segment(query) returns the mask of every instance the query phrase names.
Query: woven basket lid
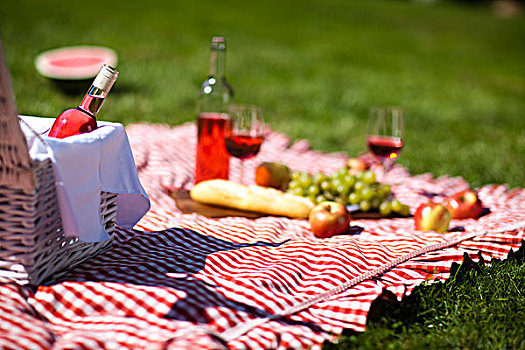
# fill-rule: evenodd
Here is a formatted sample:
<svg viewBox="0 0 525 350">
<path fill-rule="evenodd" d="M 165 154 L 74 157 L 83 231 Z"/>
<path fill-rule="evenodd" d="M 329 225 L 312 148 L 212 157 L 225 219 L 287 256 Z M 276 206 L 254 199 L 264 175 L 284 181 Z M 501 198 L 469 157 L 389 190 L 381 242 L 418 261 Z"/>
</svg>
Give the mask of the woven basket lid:
<svg viewBox="0 0 525 350">
<path fill-rule="evenodd" d="M 0 186 L 7 186 L 13 188 L 31 191 L 35 186 L 35 181 L 32 169 L 32 161 L 29 155 L 26 138 L 21 130 L 18 117 L 18 111 L 14 99 L 9 72 L 5 63 L 1 43 L 0 41 Z"/>
</svg>

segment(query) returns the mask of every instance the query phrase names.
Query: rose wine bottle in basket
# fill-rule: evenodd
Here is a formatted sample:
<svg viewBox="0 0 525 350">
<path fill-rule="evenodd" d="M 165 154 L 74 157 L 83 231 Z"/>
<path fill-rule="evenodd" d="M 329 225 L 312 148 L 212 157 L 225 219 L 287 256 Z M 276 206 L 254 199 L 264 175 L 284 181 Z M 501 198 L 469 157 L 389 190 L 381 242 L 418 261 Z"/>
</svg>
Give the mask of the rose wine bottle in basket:
<svg viewBox="0 0 525 350">
<path fill-rule="evenodd" d="M 59 115 L 56 119 L 48 134 L 49 137 L 62 138 L 92 131 L 97 128 L 96 116 L 118 76 L 118 71 L 108 65 L 103 65 L 83 99 L 78 107 L 66 110 Z"/>
<path fill-rule="evenodd" d="M 229 166 L 230 156 L 225 146 L 225 129 L 229 120 L 228 109 L 230 103 L 233 99 L 233 90 L 226 81 L 225 76 L 225 59 L 226 43 L 223 37 L 213 37 L 211 42 L 210 71 L 208 78 L 202 83 L 196 107 L 197 119 L 197 143 L 195 177 L 195 183 L 205 180 L 212 179 L 228 179 L 229 175 Z"/>
</svg>

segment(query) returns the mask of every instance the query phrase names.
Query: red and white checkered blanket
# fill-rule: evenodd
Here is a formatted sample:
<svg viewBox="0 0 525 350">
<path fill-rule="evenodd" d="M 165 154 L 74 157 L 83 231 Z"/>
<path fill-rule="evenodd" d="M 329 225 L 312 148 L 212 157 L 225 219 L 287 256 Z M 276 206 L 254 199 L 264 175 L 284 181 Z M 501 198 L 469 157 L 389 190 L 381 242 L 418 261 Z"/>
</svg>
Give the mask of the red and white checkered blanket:
<svg viewBox="0 0 525 350">
<path fill-rule="evenodd" d="M 463 226 L 466 231 L 441 234 L 415 231 L 412 218 L 353 220 L 352 225 L 364 228 L 360 233 L 336 236 L 329 239 L 317 239 L 311 234 L 307 221 L 276 217 L 253 219 L 234 217 L 211 219 L 195 214 L 182 214 L 161 186 L 190 186 L 194 168 L 195 124 L 189 123 L 176 127 L 148 124 L 131 124 L 127 129 L 141 180 L 152 201 L 152 209 L 133 230 L 117 229 L 112 249 L 72 269 L 60 282 L 47 286 L 40 286 L 35 294 L 11 282 L 0 286 L 0 348 L 55 349 L 77 348 L 102 349 L 214 349 L 221 348 L 244 349 L 320 349 L 324 340 L 335 341 L 345 327 L 363 332 L 371 303 L 386 289 L 400 298 L 411 292 L 415 286 L 427 280 L 448 278 L 452 262 L 461 262 L 464 252 L 477 261 L 479 253 L 487 260 L 506 257 L 510 249 L 518 250 L 525 235 L 525 190 L 520 188 L 510 190 L 504 185 L 490 185 L 479 188 L 479 196 L 492 213 L 475 220 L 452 221 L 451 226 Z M 253 182 L 253 169 L 259 160 L 277 161 L 287 164 L 294 170 L 332 172 L 342 167 L 348 157 L 342 153 L 326 154 L 310 150 L 306 140 L 291 144 L 285 135 L 273 132 L 266 139 L 258 158 L 245 161 L 247 182 Z M 422 191 L 440 194 L 436 200 L 469 186 L 463 179 L 455 177 L 434 178 L 429 174 L 412 176 L 399 165 L 381 180 L 394 184 L 394 193 L 413 210 L 427 198 Z M 238 162 L 232 161 L 231 178 L 238 181 Z"/>
</svg>

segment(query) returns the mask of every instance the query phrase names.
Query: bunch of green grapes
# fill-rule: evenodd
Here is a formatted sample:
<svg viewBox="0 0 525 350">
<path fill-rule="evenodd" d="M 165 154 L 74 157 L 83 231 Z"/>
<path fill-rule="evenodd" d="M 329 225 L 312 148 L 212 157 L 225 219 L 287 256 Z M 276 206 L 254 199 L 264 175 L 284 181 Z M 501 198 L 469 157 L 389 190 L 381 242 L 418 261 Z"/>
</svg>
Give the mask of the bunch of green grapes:
<svg viewBox="0 0 525 350">
<path fill-rule="evenodd" d="M 374 172 L 370 170 L 364 171 L 352 176 L 346 167 L 330 175 L 322 173 L 317 173 L 313 176 L 305 172 L 292 172 L 290 181 L 288 185 L 287 192 L 300 196 L 307 197 L 315 204 L 317 204 L 327 200 L 334 201 L 347 205 L 358 205 L 360 210 L 364 212 L 372 211 L 376 211 L 385 216 L 394 213 L 404 216 L 408 216 L 410 214 L 408 206 L 402 203 L 392 194 L 390 185 L 377 182 L 376 177 Z"/>
</svg>

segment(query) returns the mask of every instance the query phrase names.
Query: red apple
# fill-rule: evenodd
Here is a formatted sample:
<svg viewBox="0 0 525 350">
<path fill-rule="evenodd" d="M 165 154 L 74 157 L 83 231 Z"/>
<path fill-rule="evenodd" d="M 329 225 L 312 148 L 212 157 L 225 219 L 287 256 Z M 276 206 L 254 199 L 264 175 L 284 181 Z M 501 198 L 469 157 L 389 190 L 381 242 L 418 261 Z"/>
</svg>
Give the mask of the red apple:
<svg viewBox="0 0 525 350">
<path fill-rule="evenodd" d="M 370 168 L 369 167 L 368 165 L 365 161 L 360 158 L 349 158 L 347 161 L 347 167 L 351 175 L 355 175 L 360 172 L 362 172 Z"/>
<path fill-rule="evenodd" d="M 452 219 L 458 219 L 473 218 L 477 217 L 481 214 L 483 209 L 482 204 L 475 191 L 468 189 L 463 191 L 458 192 L 447 198 L 446 207 L 450 214 Z"/>
<path fill-rule="evenodd" d="M 420 205 L 417 209 L 414 215 L 415 225 L 415 229 L 421 231 L 434 231 L 440 233 L 447 231 L 449 226 L 450 220 L 450 215 L 447 209 L 442 205 L 438 203 L 431 202 L 427 202 Z"/>
<path fill-rule="evenodd" d="M 319 238 L 327 238 L 348 231 L 351 217 L 347 211 L 345 206 L 339 203 L 331 201 L 326 201 L 318 204 L 310 211 L 309 218 L 311 229 L 315 236 Z"/>
</svg>

